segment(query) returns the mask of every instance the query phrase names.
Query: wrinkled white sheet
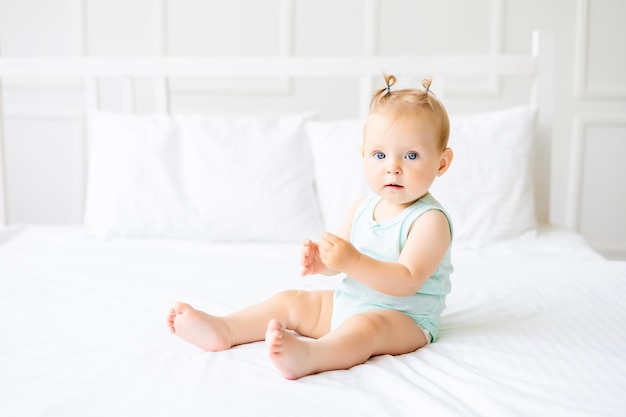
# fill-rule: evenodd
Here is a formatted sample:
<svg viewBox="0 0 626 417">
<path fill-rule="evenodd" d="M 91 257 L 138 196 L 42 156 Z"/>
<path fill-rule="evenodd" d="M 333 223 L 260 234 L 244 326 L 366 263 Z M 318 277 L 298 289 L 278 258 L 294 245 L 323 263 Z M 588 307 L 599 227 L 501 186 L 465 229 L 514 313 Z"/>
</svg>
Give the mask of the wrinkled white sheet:
<svg viewBox="0 0 626 417">
<path fill-rule="evenodd" d="M 379 416 L 619 416 L 626 410 L 626 302 L 626 262 L 610 262 L 593 253 L 576 234 L 552 230 L 487 247 L 461 247 L 454 251 L 453 291 L 444 314 L 440 341 L 409 355 L 377 357 L 350 370 L 329 372 L 292 381 L 282 379 L 267 359 L 262 342 L 218 353 L 204 353 L 172 336 L 164 326 L 165 314 L 174 300 L 182 300 L 219 315 L 264 299 L 277 291 L 290 288 L 333 288 L 339 278 L 298 277 L 298 245 L 258 244 L 216 244 L 160 240 L 97 241 L 84 236 L 80 228 L 23 227 L 0 231 L 0 416 L 250 416 L 255 415 L 302 416 L 338 415 Z"/>
</svg>

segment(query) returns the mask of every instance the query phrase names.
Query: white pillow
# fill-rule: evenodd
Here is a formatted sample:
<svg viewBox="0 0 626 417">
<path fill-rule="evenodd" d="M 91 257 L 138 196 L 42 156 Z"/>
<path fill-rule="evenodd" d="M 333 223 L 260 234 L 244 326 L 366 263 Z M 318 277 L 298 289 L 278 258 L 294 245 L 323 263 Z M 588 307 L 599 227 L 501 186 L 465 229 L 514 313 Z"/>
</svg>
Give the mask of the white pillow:
<svg viewBox="0 0 626 417">
<path fill-rule="evenodd" d="M 453 163 L 448 171 L 436 180 L 431 189 L 432 194 L 441 202 L 452 218 L 456 240 L 469 240 L 480 243 L 516 237 L 529 230 L 535 230 L 537 225 L 535 213 L 534 196 L 530 159 L 534 133 L 535 110 L 530 107 L 524 106 L 498 111 L 451 117 L 451 128 L 449 144 L 454 153 Z"/>
<path fill-rule="evenodd" d="M 296 115 L 270 120 L 250 116 L 138 115 L 95 113 L 91 119 L 91 135 L 85 222 L 89 230 L 102 237 L 116 236 L 186 238 L 218 241 L 300 241 L 305 237 L 315 237 L 323 227 L 314 188 L 312 162 L 303 126 L 312 115 Z"/>
<path fill-rule="evenodd" d="M 368 190 L 363 170 L 362 147 L 364 121 L 355 119 L 329 122 L 311 121 L 306 124 L 305 129 L 310 141 L 315 178 L 315 185 L 324 223 L 325 230 L 335 233 L 343 222 L 348 210 L 357 199 L 367 194 Z"/>
</svg>

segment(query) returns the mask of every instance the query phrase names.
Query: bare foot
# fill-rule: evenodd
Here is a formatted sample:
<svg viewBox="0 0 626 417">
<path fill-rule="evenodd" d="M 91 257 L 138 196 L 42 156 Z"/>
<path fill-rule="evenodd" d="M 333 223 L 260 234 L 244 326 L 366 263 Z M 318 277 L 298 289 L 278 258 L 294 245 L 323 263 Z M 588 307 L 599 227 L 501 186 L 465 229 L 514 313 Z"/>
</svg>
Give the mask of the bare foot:
<svg viewBox="0 0 626 417">
<path fill-rule="evenodd" d="M 232 346 L 229 331 L 226 325 L 222 319 L 195 309 L 188 304 L 177 302 L 170 310 L 167 320 L 167 324 L 171 332 L 188 342 L 206 351 L 216 352 L 228 349 Z"/>
<path fill-rule="evenodd" d="M 308 342 L 299 339 L 291 333 L 285 331 L 284 327 L 276 319 L 272 319 L 268 324 L 265 340 L 267 345 L 269 357 L 284 378 L 293 380 L 316 372 L 310 366 L 310 346 Z"/>
</svg>

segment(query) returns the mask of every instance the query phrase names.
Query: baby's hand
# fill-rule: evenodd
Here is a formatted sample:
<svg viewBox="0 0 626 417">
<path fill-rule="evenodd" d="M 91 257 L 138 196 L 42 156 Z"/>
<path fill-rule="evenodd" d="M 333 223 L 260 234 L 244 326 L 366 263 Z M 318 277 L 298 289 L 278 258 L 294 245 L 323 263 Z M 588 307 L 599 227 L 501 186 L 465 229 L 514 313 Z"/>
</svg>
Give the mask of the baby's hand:
<svg viewBox="0 0 626 417">
<path fill-rule="evenodd" d="M 305 276 L 311 274 L 317 274 L 321 273 L 327 269 L 326 265 L 322 262 L 320 257 L 318 244 L 314 242 L 309 239 L 305 239 L 303 243 L 303 247 L 301 252 L 301 256 L 300 263 L 302 267 L 301 276 Z"/>
<path fill-rule="evenodd" d="M 354 265 L 358 260 L 360 256 L 360 252 L 348 241 L 340 237 L 327 232 L 322 234 L 319 244 L 319 252 L 322 262 L 329 268 L 337 271 L 346 272 L 346 269 Z"/>
</svg>

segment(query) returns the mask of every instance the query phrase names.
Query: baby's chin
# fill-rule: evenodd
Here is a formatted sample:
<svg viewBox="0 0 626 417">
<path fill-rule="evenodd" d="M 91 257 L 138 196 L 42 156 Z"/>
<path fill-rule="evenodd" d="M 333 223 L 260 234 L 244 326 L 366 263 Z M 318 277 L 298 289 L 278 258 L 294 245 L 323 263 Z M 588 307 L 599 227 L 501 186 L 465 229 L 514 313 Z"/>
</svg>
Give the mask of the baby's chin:
<svg viewBox="0 0 626 417">
<path fill-rule="evenodd" d="M 376 194 L 383 199 L 392 204 L 408 206 L 412 204 L 430 193 L 428 191 L 424 192 L 410 192 L 403 186 L 394 184 L 390 184 L 382 187 Z"/>
</svg>

